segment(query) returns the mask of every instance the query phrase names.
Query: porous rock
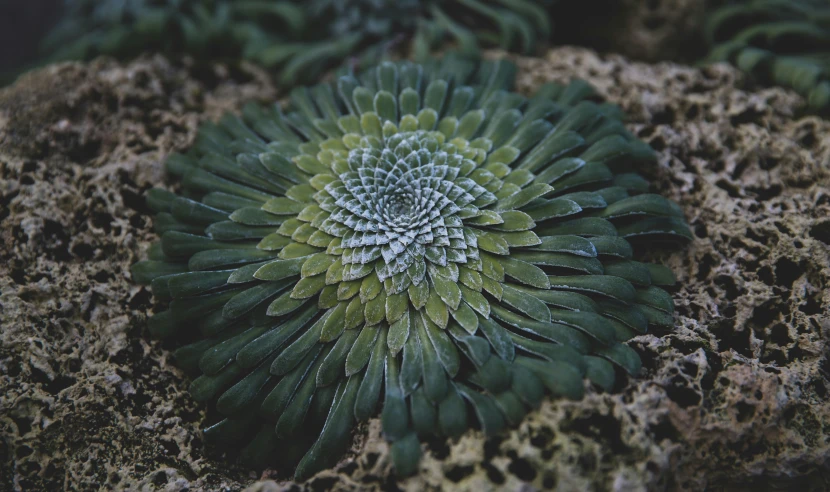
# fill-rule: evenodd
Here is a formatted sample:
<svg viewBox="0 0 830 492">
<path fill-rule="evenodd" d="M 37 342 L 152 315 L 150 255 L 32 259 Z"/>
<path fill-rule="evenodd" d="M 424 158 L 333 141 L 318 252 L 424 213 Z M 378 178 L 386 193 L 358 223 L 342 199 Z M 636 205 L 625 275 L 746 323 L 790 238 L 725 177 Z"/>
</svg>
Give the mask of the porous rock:
<svg viewBox="0 0 830 492">
<path fill-rule="evenodd" d="M 105 60 L 48 67 L 0 92 L 0 266 L 0 387 L 0 489 L 253 490 L 341 489 L 588 490 L 761 490 L 763 486 L 825 490 L 830 456 L 830 415 L 827 349 L 830 263 L 830 123 L 814 117 L 795 118 L 801 99 L 790 91 L 749 87 L 738 72 L 722 64 L 701 70 L 669 64 L 645 65 L 581 49 L 560 48 L 539 59 L 519 58 L 519 90 L 528 93 L 545 81 L 583 77 L 630 115 L 629 128 L 659 151 L 659 166 L 646 171 L 656 190 L 681 204 L 697 238 L 688 247 L 664 252 L 640 251 L 669 264 L 678 276 L 676 329 L 640 336 L 631 343 L 643 359 L 645 372 L 610 395 L 589 390 L 584 401 L 547 401 L 517 428 L 488 439 L 473 431 L 454 442 L 430 441 L 416 476 L 399 481 L 393 474 L 377 419 L 359 426 L 351 452 L 334 468 L 298 485 L 290 481 L 290 469 L 278 467 L 254 471 L 228 463 L 218 450 L 204 449 L 198 429 L 212 414 L 187 396 L 188 379 L 173 365 L 167 345 L 149 338 L 144 324 L 154 305 L 149 291 L 130 282 L 129 269 L 153 239 L 150 214 L 140 195 L 151 186 L 176 186 L 165 179 L 161 162 L 170 151 L 186 149 L 199 122 L 239 108 L 247 100 L 273 100 L 277 91 L 255 68 L 199 67 L 149 57 L 124 65 Z"/>
</svg>

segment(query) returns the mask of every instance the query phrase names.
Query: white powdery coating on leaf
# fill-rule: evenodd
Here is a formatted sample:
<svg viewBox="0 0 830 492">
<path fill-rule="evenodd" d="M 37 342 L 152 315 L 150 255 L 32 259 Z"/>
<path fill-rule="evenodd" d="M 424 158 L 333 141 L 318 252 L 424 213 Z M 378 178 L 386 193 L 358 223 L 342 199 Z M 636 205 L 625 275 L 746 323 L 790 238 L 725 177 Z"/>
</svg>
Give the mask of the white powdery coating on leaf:
<svg viewBox="0 0 830 492">
<path fill-rule="evenodd" d="M 487 192 L 473 181 L 460 175 L 475 168 L 476 164 L 460 154 L 454 145 L 447 143 L 441 144 L 435 136 L 425 131 L 397 133 L 386 140 L 382 149 L 369 145 L 351 150 L 348 157 L 349 171 L 339 174 L 339 179 L 327 185 L 325 191 L 334 198 L 334 205 L 339 208 L 329 218 L 349 229 L 341 235 L 343 248 L 354 249 L 353 253 L 343 255 L 343 264 L 367 264 L 382 256 L 384 265 L 376 270 L 380 281 L 405 272 L 414 264 L 432 260 L 444 267 L 447 263 L 446 246 L 461 253 L 453 255 L 457 262 L 466 263 L 466 250 L 474 246 L 466 243 L 462 220 L 455 214 L 475 200 L 473 194 L 480 195 Z M 423 279 L 421 274 L 411 281 L 417 285 Z M 425 270 L 426 264 L 417 267 L 418 273 Z"/>
</svg>

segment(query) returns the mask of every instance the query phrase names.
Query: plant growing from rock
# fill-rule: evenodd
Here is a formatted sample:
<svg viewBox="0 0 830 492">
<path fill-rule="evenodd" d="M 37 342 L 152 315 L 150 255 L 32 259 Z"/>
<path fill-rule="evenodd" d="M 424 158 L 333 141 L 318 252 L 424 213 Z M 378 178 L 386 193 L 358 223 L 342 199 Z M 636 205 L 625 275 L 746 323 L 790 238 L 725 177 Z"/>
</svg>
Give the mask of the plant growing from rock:
<svg viewBox="0 0 830 492">
<path fill-rule="evenodd" d="M 820 0 L 749 0 L 727 4 L 710 14 L 705 24 L 704 33 L 711 50 L 706 62 L 729 61 L 762 83 L 779 85 L 793 89 L 806 98 L 808 111 L 825 114 L 830 108 L 830 30 L 830 4 Z"/>
<path fill-rule="evenodd" d="M 617 107 L 599 103 L 592 88 L 583 82 L 544 85 L 531 99 L 510 91 L 516 67 L 505 61 L 475 62 L 452 56 L 441 61 L 384 63 L 359 75 L 345 74 L 334 83 L 294 89 L 287 107 L 247 105 L 240 116 L 230 115 L 202 127 L 192 149 L 168 158 L 167 168 L 181 183 L 180 195 L 156 188 L 147 193 L 161 240 L 150 248 L 149 259 L 133 265 L 133 279 L 151 285 L 154 296 L 169 306 L 148 319 L 151 334 L 183 343 L 174 353 L 181 367 L 196 376 L 189 389 L 197 401 L 213 404 L 222 418 L 203 432 L 209 442 L 240 446 L 243 459 L 257 465 L 279 460 L 298 462 L 296 476 L 299 480 L 336 463 L 357 423 L 379 414 L 398 474 L 415 472 L 421 452 L 419 439 L 428 436 L 456 437 L 475 427 L 490 435 L 517 423 L 549 393 L 574 399 L 582 398 L 585 378 L 600 389 L 612 390 L 622 374 L 637 375 L 641 365 L 638 354 L 624 343 L 654 325 L 672 327 L 672 298 L 662 287 L 676 282 L 667 267 L 634 261 L 630 240 L 688 239 L 690 234 L 677 205 L 648 191 L 648 182 L 635 172 L 655 162 L 653 151 L 626 131 Z"/>
<path fill-rule="evenodd" d="M 145 52 L 192 55 L 201 60 L 230 59 L 247 59 L 277 71 L 280 80 L 284 85 L 317 80 L 324 71 L 347 58 L 373 64 L 395 48 L 412 42 L 412 50 L 421 58 L 447 40 L 454 40 L 461 51 L 473 55 L 482 46 L 494 46 L 528 53 L 550 36 L 550 26 L 546 6 L 552 1 L 509 0 L 121 0 L 68 0 L 66 17 L 43 43 L 47 61 L 86 59 L 101 55 L 129 58 Z"/>
</svg>

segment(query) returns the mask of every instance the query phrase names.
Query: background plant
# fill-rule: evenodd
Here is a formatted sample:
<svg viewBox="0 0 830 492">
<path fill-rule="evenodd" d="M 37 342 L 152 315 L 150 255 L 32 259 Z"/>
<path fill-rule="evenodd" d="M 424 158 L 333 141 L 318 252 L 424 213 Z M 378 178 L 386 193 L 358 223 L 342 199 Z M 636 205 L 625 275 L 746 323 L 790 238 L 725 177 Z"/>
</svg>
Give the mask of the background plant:
<svg viewBox="0 0 830 492">
<path fill-rule="evenodd" d="M 706 61 L 729 61 L 762 83 L 779 85 L 793 89 L 805 97 L 810 111 L 826 114 L 830 106 L 830 4 L 821 0 L 746 0 L 727 4 L 713 11 L 708 18 L 704 27 L 705 38 L 712 49 Z"/>
<path fill-rule="evenodd" d="M 201 60 L 227 59 L 232 61 L 246 59 L 276 70 L 280 81 L 287 86 L 299 81 L 314 81 L 327 69 L 345 60 L 372 63 L 394 50 L 410 47 L 421 58 L 447 41 L 453 40 L 464 53 L 474 54 L 483 46 L 495 46 L 530 54 L 547 40 L 551 32 L 547 9 L 551 1 L 509 0 L 114 0 L 67 0 L 65 17 L 43 44 L 45 61 L 81 60 L 104 54 L 124 59 L 146 52 L 192 55 Z"/>
<path fill-rule="evenodd" d="M 151 284 L 155 297 L 170 304 L 148 320 L 151 334 L 185 343 L 174 353 L 180 365 L 195 377 L 190 390 L 197 401 L 213 402 L 222 419 L 204 430 L 208 442 L 242 446 L 241 456 L 250 463 L 297 462 L 296 477 L 301 479 L 334 463 L 349 443 L 352 427 L 379 412 L 397 471 L 404 475 L 416 470 L 422 436 L 457 437 L 472 426 L 491 434 L 518 423 L 548 393 L 581 399 L 585 377 L 600 389 L 613 389 L 621 374 L 637 375 L 641 360 L 624 342 L 653 326 L 672 326 L 672 298 L 662 287 L 676 281 L 667 267 L 635 261 L 630 241 L 684 240 L 691 237 L 678 206 L 653 193 L 636 171 L 655 162 L 652 150 L 625 131 L 618 108 L 595 102 L 595 92 L 584 82 L 545 85 L 532 99 L 510 92 L 516 67 L 507 62 L 478 62 L 452 57 L 423 64 L 385 63 L 358 76 L 345 74 L 334 84 L 294 89 L 287 109 L 247 105 L 241 116 L 227 115 L 216 124 L 205 124 L 192 150 L 168 159 L 167 169 L 182 182 L 181 195 L 155 188 L 147 195 L 161 239 L 132 270 L 135 281 Z"/>
</svg>

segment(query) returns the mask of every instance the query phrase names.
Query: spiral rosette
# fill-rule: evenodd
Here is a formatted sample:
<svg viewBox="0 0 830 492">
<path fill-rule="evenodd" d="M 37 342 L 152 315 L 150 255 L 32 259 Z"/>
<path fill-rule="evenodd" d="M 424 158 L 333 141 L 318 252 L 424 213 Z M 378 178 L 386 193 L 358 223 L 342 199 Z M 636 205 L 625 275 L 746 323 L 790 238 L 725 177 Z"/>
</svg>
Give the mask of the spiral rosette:
<svg viewBox="0 0 830 492">
<path fill-rule="evenodd" d="M 287 108 L 247 105 L 242 112 L 203 126 L 191 151 L 168 158 L 167 169 L 181 180 L 181 196 L 157 188 L 147 193 L 161 239 L 132 270 L 135 281 L 151 284 L 154 296 L 170 306 L 148 319 L 151 334 L 182 341 L 174 355 L 182 367 L 197 376 L 190 389 L 199 402 L 212 402 L 223 419 L 204 430 L 208 441 L 241 445 L 243 458 L 258 464 L 296 461 L 298 479 L 333 465 L 348 445 L 354 425 L 379 413 L 398 474 L 413 473 L 420 457 L 419 436 L 457 437 L 474 426 L 489 434 L 519 423 L 547 392 L 575 399 L 582 398 L 585 378 L 600 389 L 612 390 L 620 374 L 637 375 L 641 359 L 624 342 L 655 325 L 672 326 L 672 298 L 661 286 L 675 283 L 667 267 L 635 261 L 629 240 L 686 239 L 691 236 L 677 205 L 648 191 L 648 183 L 635 171 L 654 162 L 653 152 L 624 129 L 618 108 L 595 102 L 595 92 L 584 82 L 544 85 L 532 99 L 510 92 L 516 67 L 506 61 L 478 62 L 451 56 L 428 64 L 385 63 L 359 75 L 342 75 L 335 84 L 294 89 Z"/>
</svg>

